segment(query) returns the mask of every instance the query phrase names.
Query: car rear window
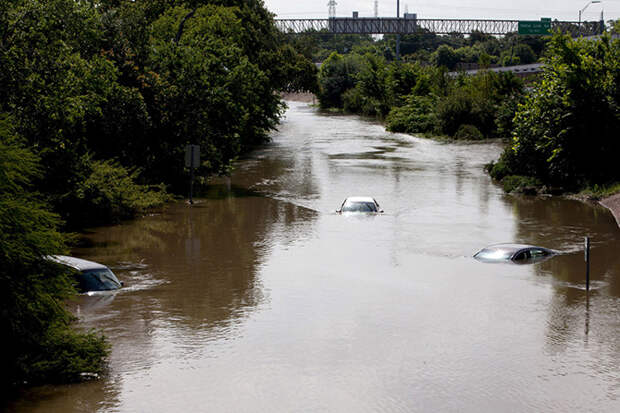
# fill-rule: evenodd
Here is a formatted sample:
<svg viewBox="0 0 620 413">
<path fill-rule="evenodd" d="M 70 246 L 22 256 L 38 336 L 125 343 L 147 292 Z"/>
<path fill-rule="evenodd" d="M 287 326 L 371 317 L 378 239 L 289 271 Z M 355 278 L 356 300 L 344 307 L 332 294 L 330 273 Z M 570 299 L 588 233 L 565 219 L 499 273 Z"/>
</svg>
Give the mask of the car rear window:
<svg viewBox="0 0 620 413">
<path fill-rule="evenodd" d="M 480 259 L 491 260 L 505 260 L 510 259 L 514 251 L 514 250 L 503 248 L 485 248 L 476 254 L 475 257 Z"/>
<path fill-rule="evenodd" d="M 377 208 L 375 204 L 370 202 L 345 202 L 342 208 L 342 212 L 377 212 Z"/>
</svg>

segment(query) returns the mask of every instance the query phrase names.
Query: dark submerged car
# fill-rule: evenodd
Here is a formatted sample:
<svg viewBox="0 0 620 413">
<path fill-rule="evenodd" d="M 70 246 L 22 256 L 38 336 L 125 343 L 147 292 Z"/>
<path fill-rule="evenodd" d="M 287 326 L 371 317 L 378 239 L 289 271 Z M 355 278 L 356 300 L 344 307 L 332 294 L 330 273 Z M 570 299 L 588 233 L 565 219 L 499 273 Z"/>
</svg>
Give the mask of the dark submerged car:
<svg viewBox="0 0 620 413">
<path fill-rule="evenodd" d="M 384 213 L 375 199 L 371 197 L 349 197 L 344 200 L 341 206 L 336 212 L 341 213 Z"/>
<path fill-rule="evenodd" d="M 522 244 L 503 243 L 489 246 L 476 253 L 474 256 L 477 260 L 484 262 L 503 262 L 526 263 L 530 263 L 543 261 L 551 257 L 557 253 L 555 251 L 542 247 L 530 245 Z"/>
<path fill-rule="evenodd" d="M 75 269 L 78 273 L 76 277 L 78 282 L 78 288 L 81 292 L 118 290 L 123 284 L 109 268 L 101 264 L 83 259 L 68 256 L 56 255 L 49 258 L 50 260 L 69 267 Z"/>
</svg>

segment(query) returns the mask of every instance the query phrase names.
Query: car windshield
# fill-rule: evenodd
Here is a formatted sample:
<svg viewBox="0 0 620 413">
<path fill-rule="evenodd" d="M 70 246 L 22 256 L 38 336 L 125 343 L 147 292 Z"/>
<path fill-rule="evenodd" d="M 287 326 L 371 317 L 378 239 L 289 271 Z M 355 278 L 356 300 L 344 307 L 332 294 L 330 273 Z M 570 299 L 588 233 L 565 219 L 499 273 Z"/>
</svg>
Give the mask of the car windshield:
<svg viewBox="0 0 620 413">
<path fill-rule="evenodd" d="M 89 291 L 112 290 L 120 288 L 121 284 L 112 271 L 106 268 L 100 268 L 102 269 L 84 270 L 79 278 L 80 289 L 83 291 Z"/>
<path fill-rule="evenodd" d="M 342 208 L 342 212 L 377 212 L 377 208 L 375 204 L 371 202 L 356 202 L 346 201 Z"/>
<path fill-rule="evenodd" d="M 531 257 L 535 258 L 536 257 L 543 257 L 549 255 L 549 252 L 545 250 L 537 249 L 533 249 L 529 252 L 531 253 Z"/>
<path fill-rule="evenodd" d="M 515 250 L 507 248 L 485 248 L 476 254 L 475 258 L 486 260 L 506 260 L 510 259 Z"/>
</svg>

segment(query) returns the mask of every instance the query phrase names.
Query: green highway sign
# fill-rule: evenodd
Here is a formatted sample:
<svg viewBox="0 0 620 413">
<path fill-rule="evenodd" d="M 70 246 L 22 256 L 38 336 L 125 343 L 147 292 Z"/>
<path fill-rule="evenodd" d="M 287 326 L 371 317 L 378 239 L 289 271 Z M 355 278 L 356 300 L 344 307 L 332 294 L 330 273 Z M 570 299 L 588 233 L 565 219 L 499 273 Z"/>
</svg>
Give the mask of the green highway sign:
<svg viewBox="0 0 620 413">
<path fill-rule="evenodd" d="M 541 19 L 541 21 L 518 21 L 518 34 L 523 35 L 546 35 L 550 34 L 551 24 L 551 19 Z"/>
</svg>

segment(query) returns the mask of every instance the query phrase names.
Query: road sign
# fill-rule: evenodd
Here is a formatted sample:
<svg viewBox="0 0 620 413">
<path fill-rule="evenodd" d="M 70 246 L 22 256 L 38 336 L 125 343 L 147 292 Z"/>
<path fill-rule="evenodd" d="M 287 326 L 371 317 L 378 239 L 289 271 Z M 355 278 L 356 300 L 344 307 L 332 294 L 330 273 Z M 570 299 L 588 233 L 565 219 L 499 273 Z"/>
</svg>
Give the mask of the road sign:
<svg viewBox="0 0 620 413">
<path fill-rule="evenodd" d="M 551 19 L 541 19 L 541 21 L 518 21 L 518 35 L 549 35 L 551 28 Z"/>
<path fill-rule="evenodd" d="M 200 165 L 200 145 L 186 145 L 185 150 L 185 167 L 198 168 Z"/>
</svg>

